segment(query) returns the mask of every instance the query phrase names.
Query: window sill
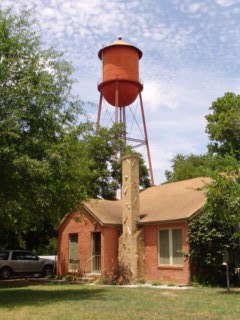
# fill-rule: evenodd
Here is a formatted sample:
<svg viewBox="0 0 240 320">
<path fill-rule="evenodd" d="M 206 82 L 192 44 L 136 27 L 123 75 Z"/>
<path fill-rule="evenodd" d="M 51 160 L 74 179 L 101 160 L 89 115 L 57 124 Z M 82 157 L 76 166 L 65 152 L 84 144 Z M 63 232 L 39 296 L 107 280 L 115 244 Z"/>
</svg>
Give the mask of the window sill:
<svg viewBox="0 0 240 320">
<path fill-rule="evenodd" d="M 158 265 L 158 269 L 173 270 L 183 270 L 183 265 Z"/>
</svg>

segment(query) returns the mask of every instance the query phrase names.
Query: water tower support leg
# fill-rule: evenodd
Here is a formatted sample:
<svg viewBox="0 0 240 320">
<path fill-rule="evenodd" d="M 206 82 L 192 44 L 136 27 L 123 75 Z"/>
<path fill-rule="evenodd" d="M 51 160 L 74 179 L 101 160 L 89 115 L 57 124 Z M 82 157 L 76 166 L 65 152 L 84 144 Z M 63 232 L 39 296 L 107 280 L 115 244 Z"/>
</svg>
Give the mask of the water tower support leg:
<svg viewBox="0 0 240 320">
<path fill-rule="evenodd" d="M 124 106 L 123 109 L 123 122 L 124 126 L 123 139 L 123 143 L 125 149 L 126 147 L 126 111 Z"/>
<path fill-rule="evenodd" d="M 119 102 L 119 81 L 116 81 L 115 86 L 115 124 L 118 124 L 118 118 L 119 106 L 118 108 Z M 118 160 L 118 148 L 116 147 L 117 143 L 116 142 L 119 137 L 117 133 L 115 136 L 115 162 L 119 161 Z M 115 199 L 117 199 L 117 180 L 115 180 L 115 184 L 114 191 Z"/>
<path fill-rule="evenodd" d="M 102 102 L 103 96 L 101 92 L 100 97 L 100 98 L 98 110 L 97 122 L 96 127 L 96 132 L 98 132 L 100 125 L 101 112 L 102 106 Z"/>
<path fill-rule="evenodd" d="M 152 164 L 151 159 L 149 146 L 147 132 L 145 117 L 143 105 L 142 99 L 141 92 L 139 93 L 140 103 L 141 111 L 143 123 L 145 139 L 145 143 L 146 145 L 148 158 L 150 174 L 152 185 L 153 187 L 154 185 L 154 179 L 153 175 Z"/>
<path fill-rule="evenodd" d="M 116 81 L 115 94 L 115 123 L 118 124 L 118 115 L 119 105 L 118 107 L 119 101 L 119 81 Z"/>
<path fill-rule="evenodd" d="M 119 107 L 120 121 L 121 124 L 122 122 L 122 107 Z"/>
<path fill-rule="evenodd" d="M 125 137 L 123 137 L 124 143 L 125 148 L 126 146 L 126 134 L 127 136 L 126 129 L 126 110 L 124 106 L 123 111 L 123 116 L 124 130 L 123 136 Z"/>
</svg>

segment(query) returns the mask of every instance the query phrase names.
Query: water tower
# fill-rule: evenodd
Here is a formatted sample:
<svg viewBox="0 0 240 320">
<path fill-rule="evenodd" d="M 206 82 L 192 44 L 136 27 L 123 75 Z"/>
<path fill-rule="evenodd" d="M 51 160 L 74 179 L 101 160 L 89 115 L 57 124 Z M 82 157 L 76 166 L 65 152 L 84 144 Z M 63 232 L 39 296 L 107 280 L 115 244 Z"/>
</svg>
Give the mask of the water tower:
<svg viewBox="0 0 240 320">
<path fill-rule="evenodd" d="M 124 123 L 126 128 L 126 108 L 136 101 L 139 97 L 141 115 L 143 130 L 143 139 L 138 138 L 128 137 L 126 131 L 123 135 L 123 142 L 126 146 L 127 141 L 135 144 L 134 148 L 144 145 L 146 146 L 149 166 L 150 174 L 152 185 L 154 185 L 154 181 L 148 139 L 143 105 L 141 93 L 143 89 L 143 86 L 139 79 L 139 61 L 142 56 L 142 52 L 136 47 L 123 41 L 121 38 L 109 45 L 104 47 L 99 51 L 98 56 L 102 62 L 102 82 L 97 86 L 100 93 L 100 98 L 98 110 L 97 125 L 97 130 L 101 123 L 101 118 L 103 99 L 105 99 L 111 106 L 115 107 L 115 116 L 114 123 Z"/>
</svg>

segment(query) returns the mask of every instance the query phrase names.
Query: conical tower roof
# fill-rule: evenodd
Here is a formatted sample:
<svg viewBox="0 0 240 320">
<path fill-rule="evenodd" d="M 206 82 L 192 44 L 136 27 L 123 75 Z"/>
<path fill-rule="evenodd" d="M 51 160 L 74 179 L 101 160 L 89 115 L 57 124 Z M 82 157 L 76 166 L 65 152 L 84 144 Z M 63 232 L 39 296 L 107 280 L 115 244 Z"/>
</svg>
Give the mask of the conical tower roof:
<svg viewBox="0 0 240 320">
<path fill-rule="evenodd" d="M 102 61 L 102 52 L 108 48 L 114 46 L 127 46 L 131 47 L 137 51 L 139 55 L 139 59 L 141 59 L 142 55 L 142 51 L 136 47 L 124 41 L 123 41 L 121 37 L 118 38 L 118 39 L 111 44 L 110 44 L 106 46 L 99 50 L 101 51 L 98 52 L 98 56 Z"/>
</svg>

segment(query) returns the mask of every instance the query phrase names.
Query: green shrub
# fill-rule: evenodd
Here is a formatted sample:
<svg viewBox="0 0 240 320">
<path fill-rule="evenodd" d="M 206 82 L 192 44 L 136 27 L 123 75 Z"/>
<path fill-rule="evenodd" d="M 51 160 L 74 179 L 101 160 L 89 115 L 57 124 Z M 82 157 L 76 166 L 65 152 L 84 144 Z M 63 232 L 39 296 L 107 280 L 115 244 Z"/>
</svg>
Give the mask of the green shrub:
<svg viewBox="0 0 240 320">
<path fill-rule="evenodd" d="M 172 287 L 170 286 L 175 286 L 175 284 L 173 283 L 168 283 L 168 286 Z"/>
<path fill-rule="evenodd" d="M 72 281 L 73 280 L 73 276 L 71 275 L 67 275 L 63 276 L 63 279 L 67 281 Z"/>
<path fill-rule="evenodd" d="M 146 282 L 147 281 L 143 278 L 138 278 L 136 281 L 137 284 L 145 284 Z"/>
<path fill-rule="evenodd" d="M 156 280 L 152 281 L 151 285 L 152 283 L 152 286 L 157 286 L 162 285 L 162 282 L 159 280 Z"/>
</svg>

